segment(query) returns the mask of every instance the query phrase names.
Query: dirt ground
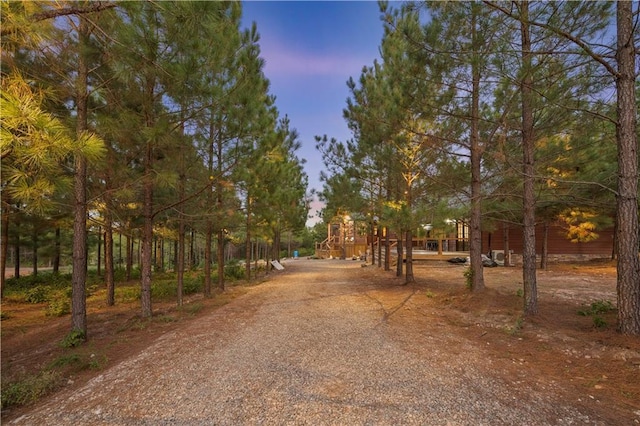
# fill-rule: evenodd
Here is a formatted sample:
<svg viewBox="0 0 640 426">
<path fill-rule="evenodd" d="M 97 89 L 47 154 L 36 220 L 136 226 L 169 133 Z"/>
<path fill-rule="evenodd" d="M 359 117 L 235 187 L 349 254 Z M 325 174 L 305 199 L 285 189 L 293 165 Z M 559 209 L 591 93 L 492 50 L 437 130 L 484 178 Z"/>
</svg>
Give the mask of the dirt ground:
<svg viewBox="0 0 640 426">
<path fill-rule="evenodd" d="M 503 370 L 503 375 L 516 383 L 526 371 L 528 383 L 535 382 L 540 389 L 557 389 L 555 384 L 562 382 L 563 398 L 590 407 L 595 404 L 603 408 L 611 424 L 640 424 L 640 339 L 621 335 L 616 332 L 616 310 L 589 315 L 590 304 L 603 305 L 607 300 L 615 305 L 615 264 L 607 261 L 592 261 L 578 264 L 551 264 L 548 271 L 538 271 L 539 315 L 524 318 L 522 314 L 522 276 L 520 268 L 484 268 L 486 292 L 472 295 L 465 287 L 462 266 L 439 262 L 421 262 L 414 267 L 416 279 L 410 298 L 406 298 L 406 288 L 393 272 L 383 272 L 371 265 L 362 268 L 360 279 L 381 284 L 375 297 L 387 306 L 395 306 L 387 312 L 387 320 L 413 328 L 436 324 L 453 325 L 464 339 L 486 348 L 491 357 L 487 362 Z M 20 304 L 9 300 L 2 302 L 2 386 L 47 368 L 62 372 L 61 388 L 72 389 L 80 386 L 105 369 L 142 351 L 163 334 L 194 321 L 249 290 L 256 283 L 232 285 L 223 293 L 207 300 L 197 295 L 189 298 L 180 310 L 172 303 L 155 303 L 153 319 L 139 318 L 139 303 L 121 303 L 112 308 L 104 305 L 104 290 L 96 292 L 88 301 L 89 342 L 78 348 L 65 349 L 59 345 L 70 328 L 70 317 L 52 318 L 44 315 L 45 305 Z M 2 420 L 7 421 L 28 410 L 28 406 L 11 408 L 2 412 Z M 465 356 L 455 347 L 449 347 L 451 356 Z"/>
</svg>

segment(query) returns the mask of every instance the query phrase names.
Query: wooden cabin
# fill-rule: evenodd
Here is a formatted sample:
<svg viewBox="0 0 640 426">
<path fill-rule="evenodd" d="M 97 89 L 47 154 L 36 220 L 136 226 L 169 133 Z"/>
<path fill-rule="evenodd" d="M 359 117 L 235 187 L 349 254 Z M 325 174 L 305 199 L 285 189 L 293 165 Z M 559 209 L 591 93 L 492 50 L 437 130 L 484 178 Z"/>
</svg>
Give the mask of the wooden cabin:
<svg viewBox="0 0 640 426">
<path fill-rule="evenodd" d="M 368 224 L 363 222 L 357 223 L 347 217 L 345 219 L 328 224 L 328 236 L 326 240 L 316 244 L 315 256 L 320 258 L 361 259 L 371 256 L 372 250 L 375 257 L 383 256 L 386 248 L 386 237 L 384 228 L 376 229 L 372 235 Z M 413 260 L 446 260 L 456 257 L 467 257 L 469 253 L 469 228 L 465 221 L 451 221 L 450 231 L 432 231 L 427 227 L 414 233 L 412 244 Z M 586 260 L 596 258 L 608 258 L 612 256 L 614 244 L 614 229 L 610 228 L 597 231 L 599 238 L 588 242 L 571 242 L 566 236 L 566 230 L 560 221 L 546 225 L 546 239 L 548 259 L 554 261 Z M 510 261 L 512 265 L 522 263 L 523 238 L 522 227 L 514 225 L 498 226 L 494 231 L 482 231 L 482 252 L 500 264 L 504 263 L 505 233 L 508 237 L 508 246 L 511 256 Z M 545 224 L 539 224 L 536 228 L 536 253 L 541 256 L 545 239 Z M 389 238 L 392 256 L 396 257 L 397 235 L 391 231 Z"/>
<path fill-rule="evenodd" d="M 614 247 L 614 231 L 613 227 L 597 231 L 599 237 L 593 241 L 585 242 L 572 242 L 566 236 L 566 229 L 560 222 L 548 223 L 546 231 L 546 241 L 549 260 L 556 261 L 585 260 L 596 258 L 611 258 Z M 511 263 L 516 264 L 521 263 L 523 248 L 523 234 L 522 227 L 510 225 L 508 227 L 502 226 L 491 232 L 482 232 L 482 252 L 494 258 L 499 258 L 503 255 L 505 247 L 505 233 L 508 238 L 508 246 L 512 256 Z M 545 239 L 545 224 L 540 224 L 535 227 L 536 243 L 536 255 L 541 256 Z"/>
</svg>

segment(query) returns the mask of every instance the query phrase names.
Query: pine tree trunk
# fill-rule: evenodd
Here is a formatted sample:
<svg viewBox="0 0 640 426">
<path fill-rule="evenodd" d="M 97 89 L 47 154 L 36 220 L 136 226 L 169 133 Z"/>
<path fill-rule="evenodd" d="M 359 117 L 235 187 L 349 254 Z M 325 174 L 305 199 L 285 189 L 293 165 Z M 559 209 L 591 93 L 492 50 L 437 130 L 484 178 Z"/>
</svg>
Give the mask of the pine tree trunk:
<svg viewBox="0 0 640 426">
<path fill-rule="evenodd" d="M 529 4 L 528 0 L 520 2 L 521 10 L 521 23 L 523 75 L 521 85 L 522 107 L 522 135 L 523 157 L 523 270 L 524 296 L 524 315 L 534 315 L 538 313 L 537 298 L 536 265 L 535 230 L 535 197 L 534 180 L 535 176 L 534 157 L 535 146 L 534 133 L 534 124 L 532 100 L 533 93 L 532 86 L 532 59 L 530 33 L 528 20 Z"/>
<path fill-rule="evenodd" d="M 549 224 L 546 219 L 543 225 L 543 237 L 542 248 L 540 268 L 542 270 L 548 270 L 548 238 Z"/>
<path fill-rule="evenodd" d="M 59 272 L 61 252 L 61 232 L 60 227 L 56 227 L 55 231 L 54 244 L 53 266 L 52 271 L 54 274 L 58 274 Z"/>
<path fill-rule="evenodd" d="M 111 213 L 109 207 L 105 213 L 105 235 L 104 239 L 105 243 L 105 280 L 107 292 L 106 302 L 107 306 L 113 306 L 115 303 L 115 287 L 114 274 L 113 233 L 113 226 Z"/>
<path fill-rule="evenodd" d="M 185 269 L 185 260 L 186 244 L 184 219 L 182 216 L 179 221 L 178 230 L 178 239 L 176 243 L 175 258 L 175 268 L 177 275 L 178 284 L 177 295 L 177 302 L 178 306 L 182 306 L 183 302 L 184 273 Z"/>
<path fill-rule="evenodd" d="M 153 229 L 153 192 L 154 188 L 153 179 L 153 140 L 148 140 L 146 146 L 144 165 L 143 190 L 143 228 L 141 246 L 141 299 L 142 317 L 147 318 L 152 316 L 151 283 L 152 275 L 153 253 L 154 240 Z M 146 125 L 149 129 L 153 127 L 153 121 L 151 107 L 150 103 L 152 102 L 154 88 L 152 82 L 148 82 L 146 96 L 147 98 Z"/>
<path fill-rule="evenodd" d="M 480 115 L 479 107 L 480 99 L 480 86 L 479 53 L 477 27 L 477 6 L 474 2 L 472 6 L 471 24 L 473 57 L 471 62 L 472 76 L 471 128 L 470 133 L 471 179 L 470 244 L 470 265 L 472 273 L 471 290 L 478 293 L 485 289 L 482 258 L 481 213 L 482 196 L 481 189 L 481 163 L 482 153 L 480 143 L 479 125 Z"/>
<path fill-rule="evenodd" d="M 245 253 L 245 277 L 247 281 L 251 281 L 251 198 L 249 194 L 247 194 L 246 222 L 246 230 Z"/>
<path fill-rule="evenodd" d="M 412 230 L 408 230 L 406 233 L 406 257 L 405 280 L 405 284 L 407 284 L 415 282 L 413 271 L 413 266 L 412 259 L 413 249 L 412 245 L 413 243 L 413 239 Z"/>
<path fill-rule="evenodd" d="M 126 280 L 130 282 L 131 278 L 133 265 L 133 238 L 127 234 L 126 237 Z"/>
<path fill-rule="evenodd" d="M 178 210 L 178 235 L 176 259 L 175 265 L 177 285 L 176 293 L 177 299 L 177 306 L 183 306 L 184 281 L 184 261 L 185 239 L 185 222 L 184 211 L 185 207 L 183 201 L 185 200 L 186 184 L 186 166 L 185 162 L 184 149 L 181 149 L 179 162 L 178 198 L 181 203 L 177 206 Z M 181 125 L 181 134 L 184 135 L 184 125 Z M 181 116 L 181 122 L 184 123 L 184 117 Z"/>
<path fill-rule="evenodd" d="M 205 239 L 204 268 L 204 290 L 203 288 L 204 297 L 210 297 L 211 295 L 212 282 L 211 275 L 212 255 L 213 233 L 213 225 L 210 219 L 207 219 L 207 226 Z"/>
<path fill-rule="evenodd" d="M 15 227 L 14 250 L 15 255 L 14 268 L 14 278 L 19 279 L 21 275 L 20 273 L 21 265 L 20 248 L 21 244 L 20 237 L 20 221 L 16 219 L 14 229 Z"/>
<path fill-rule="evenodd" d="M 100 226 L 98 227 L 97 238 L 98 236 L 97 245 L 97 274 L 99 278 L 101 276 L 102 250 L 102 227 Z"/>
<path fill-rule="evenodd" d="M 217 262 L 218 284 L 218 288 L 223 291 L 225 290 L 225 286 L 224 267 L 225 263 L 224 259 L 225 243 L 225 233 L 223 229 L 219 229 L 217 235 Z"/>
<path fill-rule="evenodd" d="M 9 242 L 8 238 L 9 222 L 11 207 L 7 191 L 0 191 L 1 202 L 0 225 L 0 298 L 4 297 L 6 267 Z"/>
<path fill-rule="evenodd" d="M 87 336 L 86 303 L 87 249 L 87 232 L 86 228 L 87 212 L 87 163 L 84 157 L 77 155 L 75 159 L 74 192 L 74 213 L 72 261 L 73 266 L 72 275 L 71 332 L 80 332 L 85 340 Z M 88 111 L 88 95 L 87 91 L 88 77 L 88 67 L 83 50 L 88 43 L 89 33 L 88 23 L 85 17 L 79 16 L 79 26 L 78 35 L 79 39 L 78 70 L 76 89 L 77 119 L 76 135 L 80 139 L 88 127 L 87 119 Z"/>
<path fill-rule="evenodd" d="M 398 234 L 397 247 L 396 245 L 397 253 L 396 277 L 401 277 L 403 274 L 403 261 L 404 263 L 403 254 L 403 250 L 402 231 L 399 231 Z"/>
<path fill-rule="evenodd" d="M 635 50 L 633 32 L 632 2 L 620 1 L 617 4 L 617 48 L 616 57 L 618 64 L 618 75 L 616 80 L 617 92 L 617 115 L 616 136 L 618 147 L 618 175 L 616 252 L 618 256 L 617 265 L 617 288 L 618 328 L 621 333 L 631 335 L 640 335 L 640 260 L 638 255 L 640 251 L 638 209 L 638 149 L 636 96 L 635 91 Z"/>
<path fill-rule="evenodd" d="M 390 228 L 386 227 L 384 228 L 385 232 L 385 249 L 384 270 L 389 272 L 390 268 L 390 258 L 391 254 L 390 251 L 391 249 L 389 229 Z"/>
<path fill-rule="evenodd" d="M 151 150 L 152 152 L 151 141 L 147 145 L 146 164 L 145 171 L 143 197 L 143 216 L 144 220 L 141 247 L 141 299 L 142 317 L 148 318 L 152 316 L 151 284 L 153 256 L 153 186 L 151 164 Z"/>
<path fill-rule="evenodd" d="M 511 266 L 510 250 L 509 245 L 509 227 L 507 223 L 505 223 L 507 222 L 503 223 L 503 238 L 504 260 L 504 266 L 506 267 Z"/>
<path fill-rule="evenodd" d="M 35 224 L 32 239 L 33 255 L 33 259 L 32 272 L 33 276 L 37 276 L 38 270 L 38 235 L 37 230 Z"/>
<path fill-rule="evenodd" d="M 375 260 L 376 256 L 375 251 L 376 231 L 375 225 L 373 221 L 372 220 L 371 227 L 371 266 L 375 265 Z"/>
<path fill-rule="evenodd" d="M 382 242 L 381 233 L 383 228 L 379 225 L 378 230 L 376 235 L 377 247 L 377 261 L 378 265 L 379 269 L 382 265 Z"/>
</svg>

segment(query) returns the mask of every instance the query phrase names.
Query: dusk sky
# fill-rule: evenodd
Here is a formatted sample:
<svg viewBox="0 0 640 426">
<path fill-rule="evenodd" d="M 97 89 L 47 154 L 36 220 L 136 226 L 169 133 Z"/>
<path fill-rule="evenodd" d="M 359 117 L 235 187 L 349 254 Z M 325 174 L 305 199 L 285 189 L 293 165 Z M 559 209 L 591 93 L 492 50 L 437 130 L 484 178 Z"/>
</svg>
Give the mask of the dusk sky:
<svg viewBox="0 0 640 426">
<path fill-rule="evenodd" d="M 378 5 L 375 1 L 244 1 L 243 5 L 243 23 L 247 28 L 255 21 L 260 35 L 261 56 L 266 62 L 264 71 L 271 84 L 270 93 L 276 96 L 276 104 L 281 116 L 288 115 L 293 128 L 297 129 L 302 147 L 297 156 L 306 159 L 305 170 L 309 178 L 309 188 L 321 189 L 319 174 L 323 167 L 320 154 L 315 150 L 315 136 L 325 135 L 344 141 L 352 137 L 343 117 L 343 113 L 349 93 L 346 83 L 350 76 L 358 80 L 363 66 L 370 66 L 379 55 L 378 51 L 383 31 Z"/>
</svg>

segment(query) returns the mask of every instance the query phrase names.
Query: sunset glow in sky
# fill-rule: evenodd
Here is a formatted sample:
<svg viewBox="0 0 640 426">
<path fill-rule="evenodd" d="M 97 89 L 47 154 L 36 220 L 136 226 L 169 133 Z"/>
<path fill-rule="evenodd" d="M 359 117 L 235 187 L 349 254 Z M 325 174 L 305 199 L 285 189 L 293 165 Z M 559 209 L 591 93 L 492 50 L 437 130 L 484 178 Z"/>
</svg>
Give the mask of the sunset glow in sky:
<svg viewBox="0 0 640 426">
<path fill-rule="evenodd" d="M 288 115 L 291 121 L 291 126 L 298 131 L 302 147 L 297 156 L 306 159 L 305 170 L 309 178 L 309 187 L 321 190 L 319 175 L 322 168 L 321 156 L 315 149 L 315 136 L 325 135 L 344 141 L 352 137 L 342 114 L 349 94 L 346 84 L 348 77 L 359 78 L 363 66 L 372 66 L 374 59 L 379 57 L 378 49 L 383 33 L 377 1 L 244 1 L 243 6 L 243 25 L 248 28 L 255 21 L 260 35 L 261 56 L 266 62 L 264 71 L 271 84 L 270 93 L 276 96 L 276 104 L 281 116 Z"/>
</svg>

